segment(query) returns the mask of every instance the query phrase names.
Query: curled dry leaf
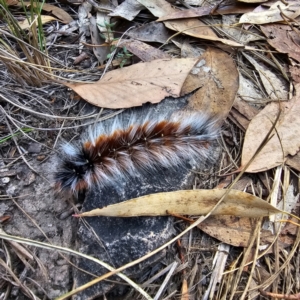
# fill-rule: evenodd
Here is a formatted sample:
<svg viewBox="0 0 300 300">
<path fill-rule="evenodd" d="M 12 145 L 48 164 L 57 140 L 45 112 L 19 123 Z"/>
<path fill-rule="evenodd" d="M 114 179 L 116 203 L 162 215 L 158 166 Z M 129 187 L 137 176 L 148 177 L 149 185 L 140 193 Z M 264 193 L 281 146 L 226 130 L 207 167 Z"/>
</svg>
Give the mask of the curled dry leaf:
<svg viewBox="0 0 300 300">
<path fill-rule="evenodd" d="M 209 235 L 223 242 L 236 247 L 247 247 L 248 245 L 256 225 L 256 220 L 249 218 L 242 218 L 234 216 L 212 216 L 198 225 L 200 229 Z M 268 230 L 267 233 L 271 234 Z"/>
<path fill-rule="evenodd" d="M 210 212 L 217 203 L 224 195 L 227 190 L 219 189 L 212 190 L 187 190 L 153 194 L 144 196 L 105 207 L 101 209 L 97 209 L 87 212 L 81 213 L 79 216 L 83 217 L 92 216 L 129 217 L 142 216 L 164 216 L 170 213 L 186 215 L 204 215 Z M 231 215 L 245 217 L 259 217 L 279 213 L 280 211 L 263 200 L 247 193 L 236 190 L 231 190 L 214 212 L 212 215 Z"/>
<path fill-rule="evenodd" d="M 170 14 L 176 11 L 171 5 L 170 3 L 164 0 L 137 0 L 140 4 L 144 5 L 146 9 L 147 9 L 156 17 L 161 17 L 165 15 Z"/>
<path fill-rule="evenodd" d="M 123 18 L 130 21 L 134 19 L 144 7 L 144 6 L 135 0 L 126 0 L 123 2 L 114 9 L 113 12 L 110 13 L 109 16 L 114 16 Z"/>
<path fill-rule="evenodd" d="M 265 0 L 239 0 L 241 2 L 250 3 L 254 4 L 252 3 L 262 3 L 267 1 Z"/>
<path fill-rule="evenodd" d="M 245 48 L 242 44 L 226 39 L 219 38 L 210 27 L 203 23 L 199 20 L 195 18 L 191 18 L 187 19 L 180 19 L 168 21 L 164 22 L 165 26 L 170 29 L 175 31 L 182 32 L 187 35 L 207 40 L 217 41 L 230 46 L 234 47 L 238 47 Z M 171 4 L 166 1 L 162 0 L 136 0 L 142 4 L 155 16 L 159 18 L 166 17 L 175 13 L 179 11 L 175 9 L 171 5 Z"/>
<path fill-rule="evenodd" d="M 243 48 L 244 48 L 244 45 L 230 40 L 226 39 L 219 38 L 209 26 L 199 20 L 195 19 L 180 19 L 182 20 L 177 20 L 165 21 L 164 23 L 166 27 L 172 30 L 180 32 L 187 35 L 206 40 L 221 42 L 222 44 L 234 47 Z"/>
<path fill-rule="evenodd" d="M 189 106 L 215 116 L 222 120 L 226 118 L 233 104 L 239 85 L 239 75 L 234 61 L 231 56 L 220 50 L 208 48 L 206 52 L 201 56 L 199 61 L 188 76 L 182 90 L 182 94 L 186 94 L 198 89 L 189 99 Z"/>
<path fill-rule="evenodd" d="M 7 6 L 11 6 L 18 5 L 19 1 L 17 0 L 7 0 L 5 1 Z"/>
<path fill-rule="evenodd" d="M 108 72 L 102 79 L 94 83 L 84 84 L 63 83 L 67 86 L 71 88 L 84 99 L 95 106 L 117 109 L 115 108 L 126 108 L 135 106 L 139 106 L 146 102 L 157 103 L 168 96 L 179 97 L 182 85 L 191 69 L 198 60 L 194 58 L 187 58 L 183 59 L 160 59 L 149 62 L 137 64 Z"/>
<path fill-rule="evenodd" d="M 201 7 L 182 10 L 167 14 L 160 18 L 156 21 L 176 20 L 184 18 L 195 18 L 210 15 L 216 15 L 221 14 L 219 15 L 232 14 L 240 14 L 253 11 L 256 6 L 246 5 L 244 3 L 229 1 L 219 2 L 217 6 L 203 6 Z M 264 1 L 266 0 L 261 0 Z"/>
<path fill-rule="evenodd" d="M 45 24 L 52 21 L 57 20 L 57 19 L 51 16 L 45 15 L 40 15 L 42 24 Z M 30 23 L 29 24 L 28 19 L 24 19 L 23 21 L 18 22 L 19 25 L 21 29 L 27 29 L 31 27 L 32 25 L 32 23 Z M 33 23 L 35 23 L 37 26 L 37 19 L 35 19 Z"/>
<path fill-rule="evenodd" d="M 252 12 L 246 13 L 241 17 L 239 23 L 261 24 L 265 24 L 277 22 L 282 21 L 284 20 L 282 14 L 283 13 L 285 17 L 285 18 L 289 18 L 293 19 L 297 18 L 300 14 L 300 4 L 298 0 L 287 5 L 285 5 L 283 1 L 278 1 L 274 3 L 273 4 L 268 11 L 264 11 Z M 279 5 L 280 9 L 278 7 Z"/>
<path fill-rule="evenodd" d="M 67 24 L 73 21 L 73 18 L 64 10 L 56 6 L 50 4 L 44 3 L 34 2 L 33 6 L 34 5 L 42 5 L 42 10 L 51 13 L 62 22 Z M 33 4 L 30 2 L 24 2 L 17 4 L 22 7 L 22 5 L 30 6 Z"/>
<path fill-rule="evenodd" d="M 217 6 L 216 11 L 212 14 L 216 15 L 217 14 L 223 15 L 228 14 L 240 14 L 253 11 L 256 7 L 255 3 L 254 5 L 242 3 L 244 1 L 235 1 L 227 0 L 220 2 Z M 264 2 L 266 1 L 264 0 L 263 0 Z"/>
<path fill-rule="evenodd" d="M 261 172 L 275 167 L 285 162 L 287 158 L 290 158 L 298 153 L 300 148 L 300 133 L 299 135 L 300 122 L 299 114 L 300 108 L 300 84 L 296 84 L 296 94 L 289 102 L 275 103 L 269 103 L 250 123 L 247 132 L 246 132 L 242 155 L 242 168 L 250 161 L 273 125 L 279 112 L 279 104 L 281 107 L 282 111 L 279 119 L 276 125 L 276 130 L 271 138 L 255 158 L 247 169 L 246 172 Z"/>
</svg>

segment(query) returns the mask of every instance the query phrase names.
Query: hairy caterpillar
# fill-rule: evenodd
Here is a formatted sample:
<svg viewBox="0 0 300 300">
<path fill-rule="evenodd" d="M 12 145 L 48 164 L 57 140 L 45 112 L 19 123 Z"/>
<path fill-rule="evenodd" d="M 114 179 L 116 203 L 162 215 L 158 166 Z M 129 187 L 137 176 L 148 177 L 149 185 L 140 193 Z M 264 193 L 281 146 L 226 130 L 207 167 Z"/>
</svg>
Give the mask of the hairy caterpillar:
<svg viewBox="0 0 300 300">
<path fill-rule="evenodd" d="M 199 162 L 209 159 L 209 152 L 212 141 L 216 139 L 219 132 L 216 121 L 198 112 L 177 112 L 170 116 L 158 117 L 152 114 L 139 116 L 135 112 L 127 119 L 120 115 L 109 126 L 105 126 L 101 123 L 94 130 L 91 126 L 80 142 L 71 144 L 67 142 L 61 146 L 61 163 L 55 175 L 56 187 L 59 191 L 70 191 L 74 193 L 91 188 L 95 184 L 101 187 L 115 184 L 124 177 L 135 176 L 139 173 L 148 172 L 152 173 L 163 167 L 167 168 L 177 166 L 184 166 L 187 161 L 192 160 Z"/>
</svg>

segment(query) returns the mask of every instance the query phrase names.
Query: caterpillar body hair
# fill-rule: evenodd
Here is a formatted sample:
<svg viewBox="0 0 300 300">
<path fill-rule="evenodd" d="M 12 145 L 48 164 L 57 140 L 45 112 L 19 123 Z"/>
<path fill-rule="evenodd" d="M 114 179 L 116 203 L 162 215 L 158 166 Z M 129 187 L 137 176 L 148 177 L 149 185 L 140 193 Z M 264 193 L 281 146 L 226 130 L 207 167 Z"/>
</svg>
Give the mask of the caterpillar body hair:
<svg viewBox="0 0 300 300">
<path fill-rule="evenodd" d="M 210 150 L 212 142 L 218 137 L 219 132 L 216 120 L 210 118 L 199 112 L 176 112 L 170 116 L 158 117 L 153 114 L 139 116 L 136 112 L 126 119 L 122 114 L 116 118 L 108 127 L 101 123 L 95 128 L 90 127 L 83 137 L 81 141 L 74 143 L 66 143 L 61 146 L 61 162 L 55 175 L 56 190 L 76 193 L 89 189 L 95 185 L 102 187 L 117 184 L 119 180 L 129 177 L 133 177 L 140 173 L 152 173 L 162 168 L 185 166 L 188 161 L 204 162 L 210 158 Z"/>
</svg>

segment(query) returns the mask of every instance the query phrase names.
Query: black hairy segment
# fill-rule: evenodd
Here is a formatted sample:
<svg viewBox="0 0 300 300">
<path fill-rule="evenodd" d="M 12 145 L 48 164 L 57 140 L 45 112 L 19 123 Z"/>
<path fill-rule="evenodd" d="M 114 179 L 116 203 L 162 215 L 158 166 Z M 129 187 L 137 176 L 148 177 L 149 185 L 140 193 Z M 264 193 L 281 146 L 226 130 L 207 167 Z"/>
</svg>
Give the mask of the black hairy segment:
<svg viewBox="0 0 300 300">
<path fill-rule="evenodd" d="M 211 144 L 218 136 L 219 131 L 215 121 L 198 112 L 187 112 L 183 113 L 175 113 L 170 116 L 153 120 L 156 116 L 150 115 L 140 117 L 133 114 L 126 121 L 121 116 L 116 118 L 112 125 L 108 127 L 101 124 L 95 129 L 90 128 L 88 133 L 84 135 L 81 141 L 73 144 L 68 143 L 62 144 L 62 161 L 55 175 L 56 189 L 75 193 L 88 189 L 95 185 L 102 187 L 115 184 L 124 177 L 135 176 L 142 172 L 154 172 L 163 167 L 184 166 L 187 161 L 192 160 L 199 162 L 206 161 L 209 157 Z"/>
</svg>

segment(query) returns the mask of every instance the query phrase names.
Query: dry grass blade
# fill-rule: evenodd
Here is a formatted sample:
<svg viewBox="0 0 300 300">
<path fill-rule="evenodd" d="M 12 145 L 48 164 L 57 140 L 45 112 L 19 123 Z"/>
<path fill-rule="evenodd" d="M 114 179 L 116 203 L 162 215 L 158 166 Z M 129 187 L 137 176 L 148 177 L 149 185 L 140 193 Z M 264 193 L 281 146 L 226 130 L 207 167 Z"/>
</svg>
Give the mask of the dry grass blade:
<svg viewBox="0 0 300 300">
<path fill-rule="evenodd" d="M 44 54 L 45 49 L 44 44 L 42 23 L 39 8 L 35 6 L 35 10 L 31 9 L 31 20 L 28 19 L 28 23 L 30 23 L 29 32 L 27 35 L 12 15 L 6 5 L 5 1 L 1 1 L 0 5 L 2 9 L 4 17 L 8 25 L 10 32 L 3 30 L 1 30 L 2 36 L 0 39 L 0 52 L 3 62 L 16 81 L 23 85 L 30 85 L 40 87 L 44 81 L 51 78 L 50 62 L 46 52 Z M 20 48 L 22 53 L 28 62 L 39 66 L 39 68 L 45 72 L 41 72 L 37 69 L 21 63 L 23 59 L 21 57 L 19 53 L 15 48 L 11 41 L 16 42 Z M 30 48 L 26 42 L 25 42 L 28 38 L 30 45 Z M 25 13 L 27 8 L 23 7 L 25 11 Z M 35 13 L 37 13 L 37 17 L 35 17 Z"/>
<path fill-rule="evenodd" d="M 228 257 L 230 246 L 226 244 L 220 244 L 218 248 L 218 250 L 214 258 L 214 264 L 210 282 L 203 299 L 204 300 L 212 299 L 216 291 L 217 285 L 221 281 Z"/>
<path fill-rule="evenodd" d="M 285 268 L 289 266 L 290 260 L 294 257 L 293 253 L 299 244 L 299 230 L 295 241 L 289 255 L 278 247 L 278 237 L 281 231 L 278 227 L 277 233 L 272 242 L 264 252 L 259 252 L 259 248 L 261 244 L 260 233 L 259 227 L 256 227 L 251 244 L 255 243 L 255 250 L 249 245 L 244 254 L 239 267 L 228 272 L 227 272 L 223 279 L 223 285 L 225 286 L 225 290 L 223 296 L 229 299 L 233 299 L 238 296 L 241 300 L 251 295 L 256 297 L 259 289 L 264 289 L 268 286 L 272 285 L 274 291 L 277 291 L 280 285 L 280 277 L 284 278 L 285 283 L 289 281 L 291 271 L 287 271 Z M 246 271 L 251 263 L 252 266 L 249 276 L 242 293 L 241 294 L 242 273 Z M 272 273 L 267 275 L 263 275 L 264 271 L 263 265 L 256 264 L 257 261 L 263 262 L 262 257 L 267 263 L 267 269 Z M 270 196 L 271 199 L 273 194 L 278 195 L 278 179 L 273 185 L 272 192 Z M 271 251 L 274 253 L 274 259 L 271 258 L 266 254 Z M 290 285 L 285 288 L 285 290 L 290 290 L 293 284 L 291 282 Z M 258 282 L 264 282 L 259 285 L 253 283 L 258 281 Z M 258 278 L 257 274 L 261 274 L 262 278 Z M 275 229 L 277 224 L 273 224 Z M 235 261 L 238 263 L 239 259 Z M 260 226 L 258 222 L 257 226 Z"/>
<path fill-rule="evenodd" d="M 0 231 L 0 238 L 5 239 L 3 240 L 13 241 L 25 244 L 50 250 L 54 250 L 58 251 L 62 253 L 74 255 L 85 258 L 103 266 L 109 270 L 116 270 L 112 268 L 112 267 L 105 263 L 95 258 L 88 255 L 86 255 L 77 251 L 64 247 L 57 246 L 50 244 L 36 241 L 19 237 L 14 236 L 6 234 L 1 228 Z M 116 272 L 120 278 L 124 280 L 141 293 L 146 299 L 151 300 L 152 298 L 137 285 L 135 283 L 122 273 Z M 58 298 L 56 299 L 65 299 L 69 296 L 66 295 Z"/>
<path fill-rule="evenodd" d="M 177 262 L 174 262 L 171 267 L 171 268 L 162 284 L 161 285 L 158 291 L 153 300 L 159 300 L 163 292 L 166 287 L 166 286 L 169 282 L 173 273 L 175 270 L 178 264 Z"/>
<path fill-rule="evenodd" d="M 232 300 L 233 298 L 236 294 L 238 286 L 238 284 L 240 281 L 243 270 L 244 272 L 245 263 L 249 260 L 249 256 L 250 256 L 252 251 L 252 247 L 255 245 L 255 249 L 254 262 L 256 261 L 259 245 L 258 243 L 259 239 L 259 235 L 261 228 L 261 218 L 257 223 L 256 227 L 251 240 L 248 247 L 245 252 L 238 271 L 232 279 L 233 279 L 231 283 L 231 290 L 230 292 L 231 294 L 229 299 Z M 251 277 L 250 275 L 247 283 L 246 287 L 240 299 L 244 299 L 248 290 L 248 287 L 250 283 Z M 252 270 L 255 266 L 255 262 L 252 265 Z M 250 273 L 253 274 L 252 272 Z"/>
<path fill-rule="evenodd" d="M 12 262 L 7 262 L 3 261 L 0 257 L 0 266 L 7 272 L 5 272 L 9 281 L 10 279 L 12 283 L 17 286 L 21 288 L 25 295 L 32 299 L 37 299 L 37 298 L 26 285 L 23 284 L 18 277 L 14 272 L 12 269 Z M 3 247 L 6 249 L 6 254 L 9 255 L 6 246 Z"/>
</svg>

